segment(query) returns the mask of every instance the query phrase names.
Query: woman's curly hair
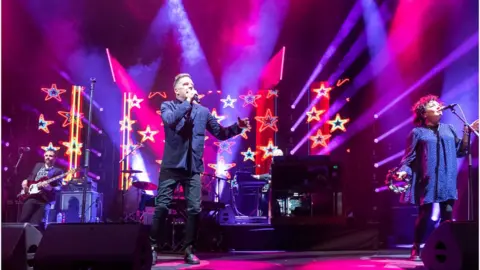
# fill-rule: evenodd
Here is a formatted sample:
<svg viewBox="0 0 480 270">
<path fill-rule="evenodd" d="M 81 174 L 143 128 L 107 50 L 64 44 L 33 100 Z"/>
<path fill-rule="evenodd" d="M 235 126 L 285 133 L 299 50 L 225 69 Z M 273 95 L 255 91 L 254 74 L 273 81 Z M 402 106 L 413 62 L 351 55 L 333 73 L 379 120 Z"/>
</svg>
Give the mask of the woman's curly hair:
<svg viewBox="0 0 480 270">
<path fill-rule="evenodd" d="M 435 101 L 441 104 L 443 103 L 440 101 L 438 96 L 432 95 L 427 95 L 422 97 L 416 102 L 412 108 L 412 111 L 414 115 L 414 119 L 413 121 L 414 125 L 419 126 L 424 125 L 425 120 L 423 116 L 425 114 L 426 110 L 427 104 L 432 101 Z"/>
</svg>

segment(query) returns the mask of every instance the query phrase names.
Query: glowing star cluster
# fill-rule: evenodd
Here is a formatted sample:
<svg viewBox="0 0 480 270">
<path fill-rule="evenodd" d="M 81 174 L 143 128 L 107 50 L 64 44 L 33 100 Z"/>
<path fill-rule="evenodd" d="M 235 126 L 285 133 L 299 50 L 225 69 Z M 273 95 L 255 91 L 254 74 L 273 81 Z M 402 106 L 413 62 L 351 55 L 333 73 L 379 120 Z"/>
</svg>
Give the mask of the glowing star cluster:
<svg viewBox="0 0 480 270">
<path fill-rule="evenodd" d="M 253 95 L 252 91 L 248 91 L 248 94 L 246 95 L 240 95 L 239 98 L 243 100 L 244 100 L 243 107 L 246 107 L 247 105 L 251 105 L 255 107 L 257 107 L 258 106 L 256 102 L 257 99 L 261 98 L 261 95 Z"/>
<path fill-rule="evenodd" d="M 220 156 L 216 164 L 207 164 L 208 166 L 209 167 L 215 170 L 215 175 L 220 177 L 221 176 L 225 176 L 229 179 L 232 177 L 228 171 L 229 170 L 237 165 L 234 163 L 226 163 L 224 157 Z"/>
<path fill-rule="evenodd" d="M 243 161 L 246 162 L 247 160 L 251 160 L 251 161 L 255 162 L 255 156 L 257 155 L 257 151 L 252 151 L 250 147 L 245 152 L 241 152 L 241 155 L 245 156 L 244 157 Z"/>
<path fill-rule="evenodd" d="M 331 130 L 330 128 L 330 133 L 333 133 L 336 129 L 340 130 L 344 132 L 346 131 L 345 124 L 349 122 L 351 120 L 348 118 L 342 119 L 338 113 L 337 112 L 335 119 L 330 121 L 328 121 L 328 124 L 332 125 Z"/>
<path fill-rule="evenodd" d="M 132 120 L 126 117 L 125 116 L 124 120 L 120 121 L 119 122 L 121 126 L 120 131 L 129 130 L 127 131 L 132 131 L 132 126 L 135 122 L 136 124 L 136 120 Z"/>
<path fill-rule="evenodd" d="M 215 108 L 213 108 L 211 114 L 219 123 L 225 119 L 227 117 L 225 116 L 218 115 L 218 114 Z"/>
<path fill-rule="evenodd" d="M 313 144 L 312 142 L 311 148 L 314 148 L 320 145 L 324 147 L 328 146 L 327 145 L 327 140 L 332 136 L 328 134 L 323 135 L 321 129 L 317 130 L 317 134 L 313 136 L 310 136 L 310 140 L 312 140 Z"/>
<path fill-rule="evenodd" d="M 71 155 L 74 153 L 76 153 L 78 155 L 82 155 L 81 147 L 84 145 L 81 143 L 79 143 L 75 140 L 73 140 L 69 142 L 62 142 L 63 145 L 67 147 L 66 155 Z"/>
<path fill-rule="evenodd" d="M 223 152 L 228 152 L 226 153 L 232 154 L 232 152 L 231 147 L 236 143 L 232 141 L 221 141 L 219 142 L 214 142 L 214 146 L 215 145 L 219 147 L 218 152 L 219 154 Z"/>
<path fill-rule="evenodd" d="M 145 99 L 138 99 L 136 95 L 133 95 L 133 97 L 129 99 L 128 100 L 130 107 L 131 108 L 136 107 L 140 109 L 141 107 L 140 103 Z"/>
<path fill-rule="evenodd" d="M 50 132 L 48 126 L 54 123 L 54 121 L 49 121 L 45 120 L 44 115 L 42 114 L 40 114 L 38 124 L 38 128 L 39 130 L 43 130 L 45 133 L 49 133 Z"/>
<path fill-rule="evenodd" d="M 278 90 L 268 90 L 267 96 L 266 98 L 268 99 L 272 97 L 273 96 L 278 97 Z"/>
<path fill-rule="evenodd" d="M 78 115 L 75 115 L 74 114 L 70 112 L 62 111 L 58 111 L 58 114 L 65 118 L 64 123 L 63 121 L 62 127 L 70 126 L 69 125 L 73 122 L 71 121 L 76 122 Z M 83 128 L 83 124 L 82 121 L 78 121 L 80 129 L 81 128 Z M 83 113 L 80 113 L 80 120 L 85 117 Z M 72 115 L 74 115 L 73 119 L 72 120 Z"/>
<path fill-rule="evenodd" d="M 329 93 L 332 89 L 331 87 L 327 87 L 326 88 L 325 83 L 321 83 L 320 86 L 320 88 L 315 88 L 314 87 L 313 92 L 317 93 L 317 98 L 319 98 L 323 96 L 328 99 L 329 97 L 330 99 Z"/>
<path fill-rule="evenodd" d="M 147 140 L 151 140 L 149 141 L 155 142 L 154 135 L 155 135 L 160 132 L 158 131 L 152 131 L 149 124 L 146 129 L 147 130 L 142 131 L 138 131 L 139 134 L 143 136 L 142 137 L 141 142 L 145 142 Z"/>
<path fill-rule="evenodd" d="M 266 146 L 261 146 L 259 147 L 264 153 L 262 157 L 262 160 L 264 160 L 269 157 L 273 157 L 273 153 L 279 148 L 273 144 L 273 140 L 271 138 Z"/>
<path fill-rule="evenodd" d="M 45 151 L 57 151 L 61 148 L 59 147 L 55 147 L 51 141 L 47 146 L 41 146 L 41 150 L 42 149 Z"/>
<path fill-rule="evenodd" d="M 259 131 L 262 132 L 266 129 L 269 128 L 276 132 L 278 131 L 278 129 L 276 123 L 278 122 L 278 118 L 277 116 L 273 116 L 271 110 L 269 109 L 267 109 L 265 116 L 261 117 L 262 116 L 257 116 L 256 115 L 255 120 L 261 123 L 261 125 Z"/>
<path fill-rule="evenodd" d="M 305 114 L 308 116 L 307 121 L 309 123 L 313 120 L 320 121 L 320 116 L 326 111 L 322 110 L 318 110 L 314 107 L 312 107 L 312 109 L 308 112 Z"/>
<path fill-rule="evenodd" d="M 47 95 L 45 98 L 45 101 L 47 101 L 53 98 L 60 102 L 62 101 L 61 96 L 61 94 L 65 93 L 67 91 L 64 89 L 58 89 L 56 85 L 57 84 L 51 84 L 53 85 L 49 88 L 41 88 L 42 91 L 48 94 Z"/>
<path fill-rule="evenodd" d="M 220 99 L 220 101 L 224 103 L 223 108 L 225 108 L 229 107 L 234 108 L 234 103 L 238 100 L 236 99 L 232 99 L 230 95 L 228 95 L 226 99 Z"/>
</svg>

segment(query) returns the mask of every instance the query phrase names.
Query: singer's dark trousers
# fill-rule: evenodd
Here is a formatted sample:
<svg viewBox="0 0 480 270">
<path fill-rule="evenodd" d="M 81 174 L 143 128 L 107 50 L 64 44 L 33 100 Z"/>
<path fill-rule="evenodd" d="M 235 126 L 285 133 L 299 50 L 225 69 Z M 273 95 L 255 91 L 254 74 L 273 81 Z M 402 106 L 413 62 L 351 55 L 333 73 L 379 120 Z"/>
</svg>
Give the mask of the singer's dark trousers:
<svg viewBox="0 0 480 270">
<path fill-rule="evenodd" d="M 419 206 L 419 213 L 416 220 L 414 232 L 414 245 L 419 245 L 423 242 L 428 224 L 431 218 L 433 210 L 433 203 L 430 203 Z M 447 200 L 439 203 L 440 213 L 440 223 L 447 221 L 452 220 L 452 215 L 454 200 Z"/>
<path fill-rule="evenodd" d="M 201 212 L 201 184 L 200 175 L 197 173 L 191 174 L 182 170 L 170 169 L 162 169 L 159 180 L 158 191 L 155 201 L 155 210 L 150 235 L 151 247 L 158 248 L 158 238 L 164 235 L 166 219 L 170 208 L 174 192 L 179 183 L 183 186 L 187 209 L 186 233 L 185 235 L 184 248 L 190 246 L 195 247 L 198 229 L 200 212 Z"/>
</svg>

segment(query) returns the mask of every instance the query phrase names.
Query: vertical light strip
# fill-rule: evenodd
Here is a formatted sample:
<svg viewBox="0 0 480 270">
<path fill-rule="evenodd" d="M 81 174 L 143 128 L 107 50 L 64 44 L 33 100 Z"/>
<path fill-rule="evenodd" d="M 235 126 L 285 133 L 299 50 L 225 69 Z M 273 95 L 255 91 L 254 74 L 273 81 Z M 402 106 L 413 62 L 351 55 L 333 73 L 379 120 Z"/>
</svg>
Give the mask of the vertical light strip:
<svg viewBox="0 0 480 270">
<path fill-rule="evenodd" d="M 131 155 L 125 158 L 125 157 L 130 151 L 132 147 L 131 134 L 131 105 L 130 101 L 133 97 L 132 93 L 128 92 L 129 93 L 124 93 L 123 102 L 123 120 L 122 118 L 123 123 L 128 122 L 128 124 L 123 126 L 126 127 L 122 131 L 122 144 L 120 147 L 122 152 L 121 156 L 123 160 L 120 167 L 120 171 L 122 171 L 124 168 L 129 169 L 130 167 L 130 161 Z M 120 176 L 118 187 L 121 191 L 123 188 L 123 181 L 124 177 L 128 177 L 131 175 L 120 172 Z M 126 191 L 131 186 L 131 182 L 127 182 L 125 188 Z"/>
</svg>

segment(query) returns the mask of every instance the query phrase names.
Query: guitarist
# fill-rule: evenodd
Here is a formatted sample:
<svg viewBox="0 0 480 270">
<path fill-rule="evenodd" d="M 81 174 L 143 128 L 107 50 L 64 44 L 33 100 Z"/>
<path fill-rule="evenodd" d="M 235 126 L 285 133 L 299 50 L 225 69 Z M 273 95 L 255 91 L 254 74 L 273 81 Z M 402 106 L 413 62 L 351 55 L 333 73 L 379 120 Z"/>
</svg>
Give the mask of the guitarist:
<svg viewBox="0 0 480 270">
<path fill-rule="evenodd" d="M 30 197 L 24 202 L 19 222 L 27 222 L 33 224 L 39 225 L 43 220 L 47 221 L 50 208 L 51 208 L 51 204 L 55 199 L 55 192 L 61 188 L 61 179 L 58 180 L 40 188 L 43 190 L 40 193 Z M 56 159 L 56 152 L 48 149 L 44 154 L 44 163 L 37 163 L 28 178 L 22 182 L 22 189 L 27 189 L 27 181 L 38 180 L 42 178 L 51 178 L 64 173 L 60 168 L 54 166 Z"/>
</svg>

